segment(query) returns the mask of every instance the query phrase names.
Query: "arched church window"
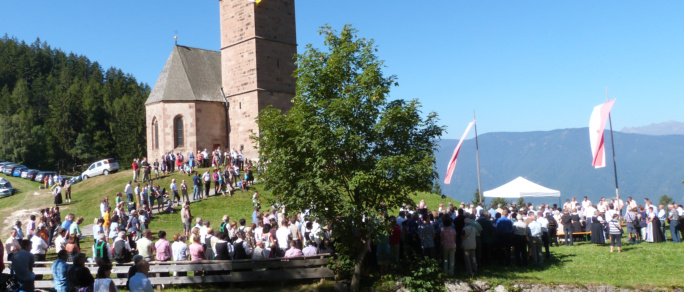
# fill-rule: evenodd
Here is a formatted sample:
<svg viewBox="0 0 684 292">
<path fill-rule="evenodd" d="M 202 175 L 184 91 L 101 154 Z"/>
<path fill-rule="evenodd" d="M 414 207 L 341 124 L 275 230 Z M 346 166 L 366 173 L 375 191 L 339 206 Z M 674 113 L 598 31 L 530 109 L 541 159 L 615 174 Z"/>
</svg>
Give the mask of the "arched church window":
<svg viewBox="0 0 684 292">
<path fill-rule="evenodd" d="M 158 126 L 158 122 L 156 118 L 154 118 L 152 124 L 152 136 L 153 148 L 155 149 L 159 149 L 159 145 Z"/>
<path fill-rule="evenodd" d="M 184 146 L 184 138 L 183 125 L 183 121 L 182 116 L 177 116 L 174 120 L 174 147 L 180 147 Z"/>
</svg>

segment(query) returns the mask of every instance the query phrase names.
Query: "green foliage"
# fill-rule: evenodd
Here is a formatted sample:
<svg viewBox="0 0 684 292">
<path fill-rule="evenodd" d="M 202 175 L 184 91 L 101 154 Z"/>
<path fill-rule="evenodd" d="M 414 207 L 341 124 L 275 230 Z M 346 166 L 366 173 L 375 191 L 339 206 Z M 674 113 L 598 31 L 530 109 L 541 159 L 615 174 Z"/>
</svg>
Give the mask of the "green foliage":
<svg viewBox="0 0 684 292">
<path fill-rule="evenodd" d="M 407 261 L 409 268 L 406 270 L 412 272 L 404 276 L 401 280 L 404 286 L 411 291 L 441 291 L 445 290 L 444 282 L 445 280 L 445 276 L 444 272 L 441 268 L 441 263 L 437 260 L 426 257 L 420 257 L 415 260 Z"/>
<path fill-rule="evenodd" d="M 663 194 L 659 199 L 659 204 L 662 205 L 667 206 L 668 204 L 672 204 L 674 203 L 674 199 L 671 197 L 665 194 Z"/>
<path fill-rule="evenodd" d="M 474 205 L 472 206 L 477 206 L 480 202 L 480 194 L 479 189 L 476 189 L 476 190 L 473 195 L 473 200 L 470 202 Z M 486 198 L 482 197 L 482 203 L 484 207 L 485 205 L 485 199 Z"/>
<path fill-rule="evenodd" d="M 519 208 L 523 206 L 525 206 L 525 202 L 523 198 L 519 198 L 517 204 L 518 208 Z"/>
<path fill-rule="evenodd" d="M 438 181 L 439 180 L 435 180 L 433 184 L 431 193 L 441 196 L 443 195 L 442 188 L 441 190 L 441 186 Z"/>
<path fill-rule="evenodd" d="M 498 206 L 498 204 L 501 204 L 502 206 L 509 205 L 510 203 L 509 201 L 504 198 L 495 198 L 490 202 L 496 206 Z"/>
<path fill-rule="evenodd" d="M 334 271 L 337 277 L 343 279 L 347 279 L 351 278 L 354 272 L 355 260 L 347 254 L 336 254 L 331 259 L 327 267 Z"/>
<path fill-rule="evenodd" d="M 38 40 L 30 45 L 6 36 L 0 39 L 0 80 L 0 138 L 0 157 L 35 168 L 50 170 L 78 171 L 76 167 L 100 158 L 113 157 L 125 162 L 144 155 L 146 144 L 144 102 L 150 91 L 149 85 L 137 83 L 134 77 L 114 68 L 104 71 L 97 62 L 91 62 L 88 58 L 50 48 L 47 44 Z"/>
<path fill-rule="evenodd" d="M 357 31 L 347 24 L 339 34 L 326 26 L 319 32 L 325 36 L 326 50 L 319 50 L 308 44 L 305 52 L 297 57 L 298 68 L 294 73 L 297 79 L 297 92 L 291 109 L 285 114 L 273 108 L 262 110 L 257 120 L 261 135 L 253 137 L 259 148 L 261 158 L 269 161 L 268 171 L 263 174 L 266 188 L 282 198 L 283 204 L 293 211 L 311 209 L 315 215 L 332 221 L 336 251 L 348 255 L 360 265 L 365 255 L 362 247 L 368 240 L 386 232 L 387 222 L 373 220 L 388 210 L 397 210 L 401 204 L 411 200 L 410 196 L 419 191 L 430 191 L 436 177 L 434 151 L 444 128 L 437 125 L 437 115 L 431 112 L 424 119 L 417 100 L 387 100 L 390 87 L 396 84 L 396 77 L 383 75 L 384 64 L 375 54 L 376 48 L 373 41 L 356 37 Z"/>
</svg>

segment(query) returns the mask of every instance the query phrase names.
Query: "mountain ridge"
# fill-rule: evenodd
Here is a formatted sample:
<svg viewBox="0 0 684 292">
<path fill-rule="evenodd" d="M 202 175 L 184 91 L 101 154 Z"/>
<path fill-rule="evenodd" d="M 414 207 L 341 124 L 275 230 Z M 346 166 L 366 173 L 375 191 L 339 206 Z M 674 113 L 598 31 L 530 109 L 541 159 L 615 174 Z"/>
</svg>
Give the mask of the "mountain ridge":
<svg viewBox="0 0 684 292">
<path fill-rule="evenodd" d="M 684 123 L 679 122 L 675 121 L 668 121 L 660 123 L 654 123 L 649 125 L 637 127 L 625 127 L 620 131 L 624 133 L 629 133 L 651 135 L 684 135 Z"/>
<path fill-rule="evenodd" d="M 573 196 L 580 198 L 586 195 L 591 201 L 596 201 L 602 197 L 610 198 L 615 197 L 615 189 L 610 138 L 606 135 L 606 167 L 597 169 L 591 166 L 591 152 L 589 142 L 588 128 L 570 128 L 547 131 L 519 132 L 495 132 L 479 135 L 480 157 L 482 187 L 484 191 L 493 189 L 519 176 L 553 189 L 561 190 L 562 201 Z M 684 201 L 682 180 L 684 176 L 684 135 L 654 136 L 650 135 L 614 132 L 618 180 L 621 198 L 632 196 L 641 204 L 646 197 L 656 202 L 665 193 L 679 202 Z M 471 201 L 477 186 L 477 171 L 474 139 L 464 140 L 450 186 L 443 183 L 448 162 L 458 141 L 454 139 L 444 139 L 439 142 L 440 147 L 436 152 L 439 181 L 444 193 L 458 200 Z M 556 203 L 554 199 L 543 199 L 547 202 Z"/>
</svg>

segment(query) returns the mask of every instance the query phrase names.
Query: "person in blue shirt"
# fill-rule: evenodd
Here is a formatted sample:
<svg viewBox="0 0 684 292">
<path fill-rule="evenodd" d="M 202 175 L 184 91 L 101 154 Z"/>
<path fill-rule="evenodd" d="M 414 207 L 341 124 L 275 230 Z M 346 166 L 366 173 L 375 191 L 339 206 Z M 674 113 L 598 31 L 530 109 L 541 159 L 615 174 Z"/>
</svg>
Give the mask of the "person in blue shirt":
<svg viewBox="0 0 684 292">
<path fill-rule="evenodd" d="M 74 215 L 72 214 L 68 214 L 66 217 L 64 222 L 62 222 L 61 227 L 62 228 L 67 229 L 65 230 L 70 230 L 70 225 L 72 224 L 74 217 Z"/>
<path fill-rule="evenodd" d="M 130 279 L 129 283 L 130 291 L 153 292 L 154 290 L 152 286 L 150 281 L 147 276 L 149 269 L 149 264 L 146 260 L 142 260 L 136 264 L 136 273 Z"/>
<path fill-rule="evenodd" d="M 252 223 L 256 224 L 258 227 L 258 217 L 257 219 L 259 212 L 259 207 L 255 207 L 254 210 L 253 215 L 252 213 L 252 218 L 253 222 Z"/>
<path fill-rule="evenodd" d="M 199 200 L 199 195 L 200 191 L 201 181 L 200 177 L 198 176 L 196 170 L 194 173 L 193 171 L 193 175 L 192 179 L 194 188 L 193 191 L 193 201 L 195 201 Z"/>
<path fill-rule="evenodd" d="M 69 288 L 67 277 L 67 272 L 70 266 L 66 261 L 68 257 L 68 254 L 66 250 L 60 250 L 57 255 L 58 259 L 53 263 L 52 268 L 54 285 L 57 292 L 68 292 Z"/>
<path fill-rule="evenodd" d="M 496 214 L 497 218 L 495 222 L 495 226 L 497 237 L 497 241 L 496 243 L 499 251 L 498 258 L 500 264 L 510 265 L 511 259 L 511 249 L 513 241 L 513 225 L 512 221 L 508 217 L 508 210 L 504 209 L 502 214 Z"/>
<path fill-rule="evenodd" d="M 489 211 L 488 209 L 488 213 L 489 213 L 491 218 L 495 218 L 497 212 L 495 208 L 494 209 L 495 205 L 493 204 L 491 204 Z M 500 209 L 501 205 L 501 204 L 499 204 L 498 206 Z"/>
<path fill-rule="evenodd" d="M 17 221 L 15 222 L 15 226 L 13 229 L 17 231 L 16 239 L 19 240 L 23 239 L 24 235 L 24 234 L 21 228 L 22 224 L 21 221 Z"/>
</svg>

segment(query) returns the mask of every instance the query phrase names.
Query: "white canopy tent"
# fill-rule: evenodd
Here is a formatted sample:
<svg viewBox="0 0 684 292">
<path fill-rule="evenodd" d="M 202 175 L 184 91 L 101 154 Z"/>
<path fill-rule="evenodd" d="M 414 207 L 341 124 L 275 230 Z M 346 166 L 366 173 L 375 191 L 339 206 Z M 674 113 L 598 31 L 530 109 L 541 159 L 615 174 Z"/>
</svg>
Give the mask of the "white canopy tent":
<svg viewBox="0 0 684 292">
<path fill-rule="evenodd" d="M 560 191 L 547 188 L 543 186 L 534 183 L 522 177 L 517 177 L 517 178 L 495 189 L 484 192 L 484 197 L 513 198 L 538 197 L 558 197 L 560 200 Z"/>
</svg>

